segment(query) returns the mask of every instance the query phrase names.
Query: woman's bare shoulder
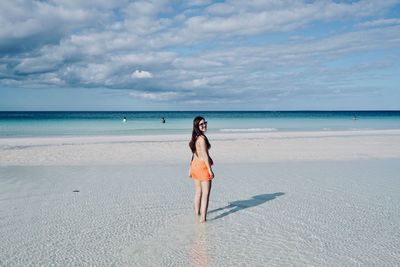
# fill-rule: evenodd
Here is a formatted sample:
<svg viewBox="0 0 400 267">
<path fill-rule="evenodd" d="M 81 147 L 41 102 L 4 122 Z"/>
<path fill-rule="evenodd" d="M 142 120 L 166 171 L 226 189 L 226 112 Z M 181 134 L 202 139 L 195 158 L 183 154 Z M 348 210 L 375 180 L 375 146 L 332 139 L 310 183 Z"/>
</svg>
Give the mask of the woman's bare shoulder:
<svg viewBox="0 0 400 267">
<path fill-rule="evenodd" d="M 206 143 L 206 137 L 202 135 L 198 136 L 196 140 L 196 144 L 203 145 Z"/>
</svg>

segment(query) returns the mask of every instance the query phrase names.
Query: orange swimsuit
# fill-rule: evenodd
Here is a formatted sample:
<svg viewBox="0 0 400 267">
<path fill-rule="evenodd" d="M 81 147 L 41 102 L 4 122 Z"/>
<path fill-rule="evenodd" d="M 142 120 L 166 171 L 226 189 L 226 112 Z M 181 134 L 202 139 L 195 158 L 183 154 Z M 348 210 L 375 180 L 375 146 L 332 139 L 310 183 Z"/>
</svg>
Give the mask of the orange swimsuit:
<svg viewBox="0 0 400 267">
<path fill-rule="evenodd" d="M 194 158 L 191 162 L 190 167 L 190 174 L 193 180 L 194 179 L 198 180 L 207 181 L 212 180 L 212 178 L 210 174 L 209 173 L 207 166 L 204 161 L 204 160 L 198 158 Z M 211 159 L 210 165 L 213 165 L 212 161 Z"/>
</svg>

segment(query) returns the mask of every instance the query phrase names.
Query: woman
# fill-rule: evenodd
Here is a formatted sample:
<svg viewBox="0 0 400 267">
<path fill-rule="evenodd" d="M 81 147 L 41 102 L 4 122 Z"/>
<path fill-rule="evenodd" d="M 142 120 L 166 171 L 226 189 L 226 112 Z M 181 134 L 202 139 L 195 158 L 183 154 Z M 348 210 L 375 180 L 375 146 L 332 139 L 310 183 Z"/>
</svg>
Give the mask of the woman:
<svg viewBox="0 0 400 267">
<path fill-rule="evenodd" d="M 189 176 L 194 180 L 195 184 L 195 199 L 194 197 L 195 214 L 200 217 L 200 222 L 203 223 L 206 221 L 206 214 L 207 212 L 211 187 L 211 180 L 215 177 L 211 167 L 213 162 L 208 152 L 211 146 L 205 134 L 207 127 L 207 123 L 203 117 L 199 116 L 193 120 L 193 128 L 191 141 L 189 142 L 189 146 L 193 154 L 190 166 Z"/>
</svg>

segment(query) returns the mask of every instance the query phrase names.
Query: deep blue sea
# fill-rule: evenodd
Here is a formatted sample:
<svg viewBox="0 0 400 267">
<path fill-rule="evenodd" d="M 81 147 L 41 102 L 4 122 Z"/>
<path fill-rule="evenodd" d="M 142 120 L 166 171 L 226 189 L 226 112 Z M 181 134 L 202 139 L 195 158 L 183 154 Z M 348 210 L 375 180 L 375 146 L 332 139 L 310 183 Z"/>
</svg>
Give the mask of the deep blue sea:
<svg viewBox="0 0 400 267">
<path fill-rule="evenodd" d="M 400 111 L 191 111 L 173 112 L 169 111 L 163 112 L 158 111 L 142 112 L 122 112 L 0 112 L 0 137 L 15 137 L 101 135 L 137 135 L 160 134 L 186 134 L 190 135 L 192 127 L 192 121 L 195 116 L 200 115 L 204 116 L 208 122 L 208 133 L 251 132 L 296 131 L 328 131 L 351 130 L 396 129 L 400 129 Z M 160 122 L 162 117 L 166 118 L 164 123 Z M 126 122 L 122 121 L 126 116 Z"/>
</svg>

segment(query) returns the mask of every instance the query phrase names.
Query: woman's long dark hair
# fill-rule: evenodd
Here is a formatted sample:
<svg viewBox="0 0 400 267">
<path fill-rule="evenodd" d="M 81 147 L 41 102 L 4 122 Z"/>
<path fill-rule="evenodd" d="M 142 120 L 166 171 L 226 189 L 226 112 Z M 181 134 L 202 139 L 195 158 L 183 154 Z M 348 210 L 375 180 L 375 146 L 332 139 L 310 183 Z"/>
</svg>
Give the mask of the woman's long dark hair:
<svg viewBox="0 0 400 267">
<path fill-rule="evenodd" d="M 202 132 L 199 128 L 199 124 L 201 120 L 205 120 L 202 116 L 198 116 L 194 118 L 193 123 L 193 128 L 192 135 L 191 139 L 189 143 L 189 146 L 193 154 L 194 153 L 196 152 L 196 141 L 199 136 L 203 136 L 205 139 L 207 147 L 208 150 L 209 148 L 210 150 L 211 146 L 207 138 Z"/>
</svg>

